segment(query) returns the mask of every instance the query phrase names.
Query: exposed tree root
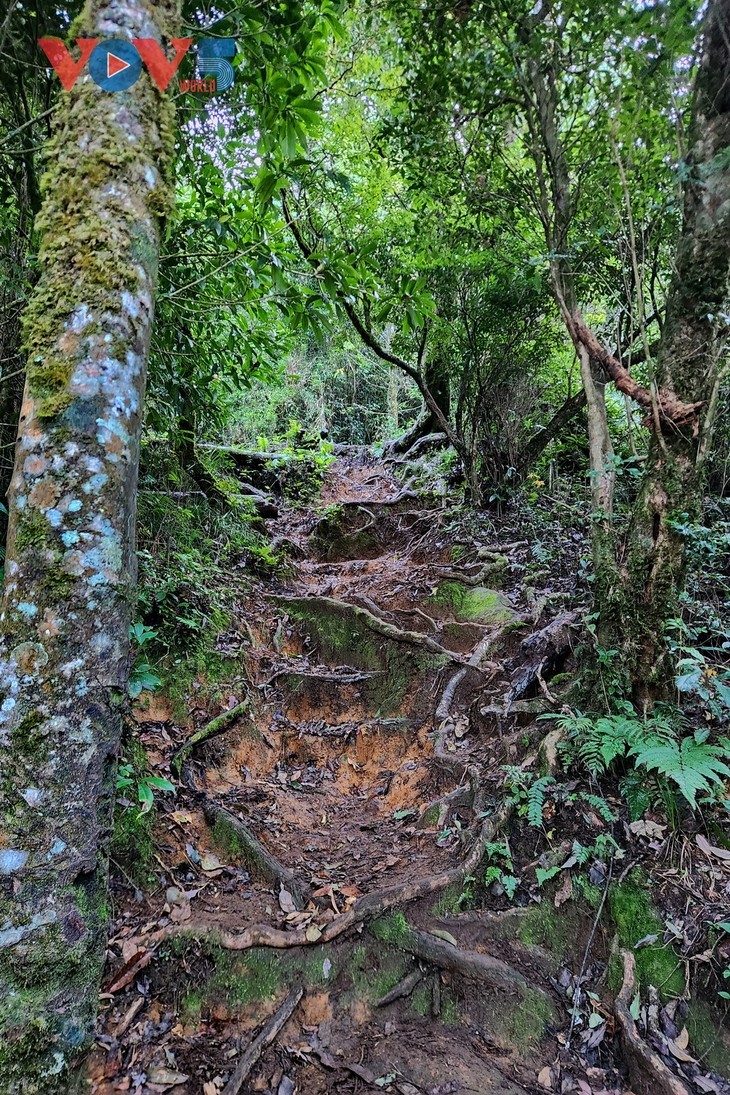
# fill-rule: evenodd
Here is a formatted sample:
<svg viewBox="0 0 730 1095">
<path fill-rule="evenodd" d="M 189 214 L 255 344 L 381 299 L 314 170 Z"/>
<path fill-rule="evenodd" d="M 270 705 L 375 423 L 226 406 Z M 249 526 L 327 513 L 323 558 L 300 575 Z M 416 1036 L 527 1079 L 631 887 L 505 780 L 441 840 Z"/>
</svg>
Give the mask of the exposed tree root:
<svg viewBox="0 0 730 1095">
<path fill-rule="evenodd" d="M 216 736 L 226 731 L 241 717 L 248 712 L 250 700 L 246 699 L 241 703 L 219 715 L 206 725 L 189 736 L 183 744 L 176 749 L 171 758 L 171 766 L 174 772 L 179 776 L 184 763 L 196 747 Z"/>
<path fill-rule="evenodd" d="M 539 987 L 525 979 L 521 973 L 500 959 L 484 953 L 464 950 L 427 932 L 412 929 L 399 943 L 400 947 L 417 957 L 443 969 L 447 969 L 478 980 L 494 988 L 517 993 L 523 998 L 533 998 L 536 994 L 552 1005 L 552 998 Z"/>
<path fill-rule="evenodd" d="M 327 610 L 346 611 L 352 614 L 374 632 L 386 638 L 410 645 L 422 647 L 432 653 L 458 664 L 468 664 L 462 656 L 444 647 L 436 641 L 419 632 L 404 630 L 379 618 L 367 609 L 338 599 L 325 596 L 304 596 L 294 597 L 283 595 L 276 595 L 271 599 L 282 604 L 295 607 L 299 605 L 308 607 L 317 606 Z"/>
<path fill-rule="evenodd" d="M 381 675 L 382 671 L 353 671 L 348 667 L 342 667 L 342 672 L 317 666 L 306 669 L 291 665 L 277 670 L 265 681 L 260 684 L 258 688 L 265 688 L 270 686 L 281 677 L 311 678 L 320 681 L 329 681 L 342 684 L 360 683 L 376 676 Z"/>
<path fill-rule="evenodd" d="M 660 1057 L 641 1037 L 637 1031 L 630 1009 L 631 1002 L 635 989 L 635 959 L 631 952 L 624 950 L 622 954 L 624 965 L 624 975 L 623 984 L 614 1004 L 614 1013 L 621 1035 L 622 1044 L 632 1086 L 639 1095 L 690 1095 L 689 1089 L 664 1063 Z"/>
<path fill-rule="evenodd" d="M 238 1095 L 252 1069 L 259 1059 L 264 1050 L 274 1041 L 289 1019 L 303 996 L 303 989 L 299 986 L 290 993 L 277 1011 L 247 1048 L 240 1060 L 231 1078 L 223 1091 L 222 1095 Z"/>
<path fill-rule="evenodd" d="M 352 500 L 343 500 L 337 504 L 342 508 L 362 508 L 366 505 L 381 507 L 397 505 L 402 501 L 406 499 L 418 499 L 419 495 L 416 492 L 406 489 L 387 499 L 367 498 Z M 354 531 L 359 533 L 363 529 L 359 529 Z"/>
<path fill-rule="evenodd" d="M 512 807 L 502 803 L 497 810 L 483 821 L 479 834 L 469 853 L 460 864 L 435 874 L 367 894 L 355 902 L 350 908 L 319 928 L 313 925 L 291 931 L 277 929 L 265 924 L 251 925 L 239 933 L 220 932 L 206 924 L 189 923 L 182 925 L 170 925 L 155 932 L 137 937 L 134 941 L 141 947 L 152 948 L 170 938 L 183 934 L 199 938 L 214 937 L 218 944 L 226 949 L 240 951 L 258 947 L 284 949 L 328 942 L 338 937 L 354 926 L 376 918 L 391 909 L 411 902 L 459 883 L 474 873 L 483 857 L 486 845 L 492 841 L 511 815 Z"/>
<path fill-rule="evenodd" d="M 232 829 L 242 848 L 244 858 L 253 871 L 272 883 L 279 883 L 290 893 L 297 910 L 305 909 L 308 900 L 306 891 L 292 871 L 279 862 L 235 814 L 206 795 L 203 801 L 203 810 L 206 821 L 212 826 L 218 822 Z"/>
<path fill-rule="evenodd" d="M 423 975 L 420 970 L 416 969 L 409 974 L 395 985 L 391 990 L 375 1002 L 375 1008 L 385 1007 L 399 999 L 410 995 L 423 978 Z"/>
<path fill-rule="evenodd" d="M 439 724 L 450 717 L 451 709 L 457 688 L 465 677 L 469 667 L 479 668 L 489 649 L 495 639 L 495 635 L 490 633 L 482 638 L 473 651 L 464 667 L 457 670 L 450 679 L 439 702 L 435 715 L 436 722 Z M 497 668 L 491 663 L 488 668 L 495 669 Z"/>
<path fill-rule="evenodd" d="M 495 553 L 493 557 L 481 567 L 477 573 L 470 575 L 462 570 L 457 570 L 441 564 L 434 564 L 434 569 L 438 570 L 441 579 L 458 582 L 461 584 L 476 587 L 481 585 L 493 574 L 502 570 L 510 563 L 507 555 Z"/>
</svg>

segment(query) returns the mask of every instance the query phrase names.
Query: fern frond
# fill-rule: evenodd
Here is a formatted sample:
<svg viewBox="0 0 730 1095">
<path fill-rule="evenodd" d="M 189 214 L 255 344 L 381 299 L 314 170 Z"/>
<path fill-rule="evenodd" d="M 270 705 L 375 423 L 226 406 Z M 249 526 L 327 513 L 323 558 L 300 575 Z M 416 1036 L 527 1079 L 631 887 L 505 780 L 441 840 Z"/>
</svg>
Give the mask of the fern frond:
<svg viewBox="0 0 730 1095">
<path fill-rule="evenodd" d="M 721 745 L 712 745 L 692 737 L 685 737 L 681 742 L 666 740 L 649 739 L 632 747 L 630 752 L 638 765 L 650 770 L 655 770 L 661 775 L 675 783 L 679 791 L 694 809 L 695 805 L 698 791 L 709 791 L 730 775 L 730 769 L 725 762 L 729 755 L 728 750 Z"/>
<path fill-rule="evenodd" d="M 616 816 L 604 798 L 601 796 L 585 792 L 580 792 L 583 801 L 594 808 L 599 815 L 607 824 L 611 824 L 616 820 Z"/>
<path fill-rule="evenodd" d="M 538 827 L 542 826 L 544 805 L 546 795 L 548 787 L 555 784 L 555 779 L 551 776 L 544 776 L 534 782 L 529 789 L 528 794 L 528 804 L 527 815 L 528 821 L 531 826 Z"/>
</svg>

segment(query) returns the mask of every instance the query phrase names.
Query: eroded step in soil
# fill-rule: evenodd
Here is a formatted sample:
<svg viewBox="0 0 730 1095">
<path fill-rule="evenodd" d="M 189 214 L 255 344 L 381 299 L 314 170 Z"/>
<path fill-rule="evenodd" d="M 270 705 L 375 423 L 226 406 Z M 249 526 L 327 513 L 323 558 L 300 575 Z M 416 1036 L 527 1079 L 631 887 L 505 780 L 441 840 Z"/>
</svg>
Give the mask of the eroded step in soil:
<svg viewBox="0 0 730 1095">
<path fill-rule="evenodd" d="M 318 511 L 288 511 L 277 524 L 276 535 L 291 545 L 288 575 L 276 582 L 254 584 L 239 607 L 249 705 L 225 732 L 192 752 L 183 765 L 184 785 L 161 845 L 169 886 L 144 899 L 146 923 L 133 905 L 121 917 L 111 952 L 132 964 L 132 977 L 115 991 L 106 1026 L 145 1082 L 121 1089 L 96 1077 L 98 1095 L 116 1090 L 165 1091 L 164 1070 L 188 1077 L 169 1087 L 176 1095 L 220 1095 L 234 1070 L 238 1043 L 272 1016 L 292 986 L 304 985 L 305 996 L 243 1090 L 279 1093 L 287 1076 L 306 1095 L 384 1090 L 409 1095 L 521 1092 L 555 1051 L 549 1032 L 561 1009 L 549 986 L 554 964 L 515 935 L 459 927 L 454 918 L 470 891 L 495 809 L 487 773 L 510 759 L 510 739 L 502 736 L 501 714 L 509 691 L 509 667 L 529 629 L 530 614 L 519 594 L 519 554 L 475 549 L 460 571 L 439 530 L 448 512 L 406 495 L 381 465 L 354 460 L 338 463 L 326 478 Z M 146 963 L 156 947 L 145 981 L 144 1022 L 131 1018 L 135 961 Z M 257 946 L 236 952 L 258 924 L 277 949 Z M 385 902 L 378 915 L 356 913 L 384 892 L 403 895 Z M 236 829 L 237 824 L 276 861 L 273 872 Z M 325 941 L 350 915 L 356 915 L 348 930 Z M 475 847 L 473 867 L 461 869 Z"/>
</svg>

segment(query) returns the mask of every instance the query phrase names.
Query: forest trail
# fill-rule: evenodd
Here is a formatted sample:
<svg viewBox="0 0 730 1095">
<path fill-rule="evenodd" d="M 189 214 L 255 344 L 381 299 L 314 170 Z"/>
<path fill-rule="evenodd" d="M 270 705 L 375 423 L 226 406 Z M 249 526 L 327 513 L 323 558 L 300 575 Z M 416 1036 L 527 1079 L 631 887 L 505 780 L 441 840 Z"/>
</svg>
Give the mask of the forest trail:
<svg viewBox="0 0 730 1095">
<path fill-rule="evenodd" d="M 502 888 L 483 884 L 487 854 L 505 815 L 499 793 L 505 763 L 533 766 L 540 761 L 527 726 L 544 703 L 545 678 L 570 656 L 570 616 L 556 575 L 545 597 L 525 580 L 527 542 L 503 527 L 500 542 L 487 539 L 488 520 L 463 528 L 443 498 L 422 499 L 404 488 L 387 466 L 354 449 L 328 468 L 317 504 L 286 508 L 268 527 L 290 560 L 286 577 L 247 586 L 236 626 L 242 673 L 221 705 L 237 714 L 220 732 L 186 754 L 180 746 L 218 712 L 197 711 L 188 727 L 177 725 L 157 697 L 137 714 L 142 739 L 162 775 L 176 755 L 183 768 L 176 801 L 164 804 L 157 846 L 158 883 L 145 895 L 118 884 L 102 1032 L 90 1068 L 96 1095 L 120 1091 L 215 1095 L 254 1091 L 283 1095 L 384 1091 L 410 1095 L 509 1094 L 535 1090 L 538 1074 L 556 1058 L 555 1031 L 566 1028 L 566 1010 L 549 979 L 559 968 L 520 926 L 525 909 L 510 909 Z M 235 1072 L 244 1048 L 291 992 L 304 991 L 287 1023 L 243 1080 Z M 567 589 L 573 565 L 567 544 L 562 562 Z M 235 649 L 235 635 L 220 640 Z"/>
</svg>

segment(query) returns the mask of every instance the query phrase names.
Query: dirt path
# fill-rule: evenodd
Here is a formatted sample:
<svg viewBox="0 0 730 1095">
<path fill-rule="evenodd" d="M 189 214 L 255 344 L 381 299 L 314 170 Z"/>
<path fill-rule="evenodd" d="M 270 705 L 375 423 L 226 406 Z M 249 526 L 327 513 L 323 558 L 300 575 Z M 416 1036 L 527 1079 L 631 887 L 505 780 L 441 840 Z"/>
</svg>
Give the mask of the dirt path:
<svg viewBox="0 0 730 1095">
<path fill-rule="evenodd" d="M 328 473 L 317 508 L 284 512 L 272 532 L 291 559 L 288 577 L 275 583 L 258 583 L 247 593 L 239 621 L 247 682 L 222 706 L 250 703 L 226 732 L 195 751 L 183 766 L 183 787 L 167 816 L 158 854 L 165 885 L 120 912 L 110 948 L 112 967 L 100 1046 L 90 1066 L 96 1092 L 232 1093 L 239 1052 L 294 987 L 302 986 L 304 997 L 239 1089 L 285 1095 L 385 1091 L 419 1095 L 532 1091 L 539 1070 L 556 1055 L 551 1032 L 565 1014 L 550 987 L 544 954 L 499 927 L 490 913 L 458 916 L 481 879 L 458 871 L 497 809 L 499 767 L 514 757 L 514 738 L 502 732 L 505 706 L 540 692 L 529 658 L 514 656 L 533 625 L 520 576 L 524 541 L 500 545 L 481 539 L 484 530 L 453 530 L 453 515 L 438 499 L 426 507 L 371 458 L 341 456 Z M 303 945 L 222 949 L 214 933 L 235 948 L 254 924 Z M 185 737 L 153 711 L 158 728 L 145 724 L 146 741 Z M 373 896 L 394 891 L 405 899 L 386 901 L 381 916 L 358 914 Z M 238 822 L 264 847 L 274 863 L 248 848 Z M 349 931 L 338 934 L 349 913 Z"/>
</svg>

